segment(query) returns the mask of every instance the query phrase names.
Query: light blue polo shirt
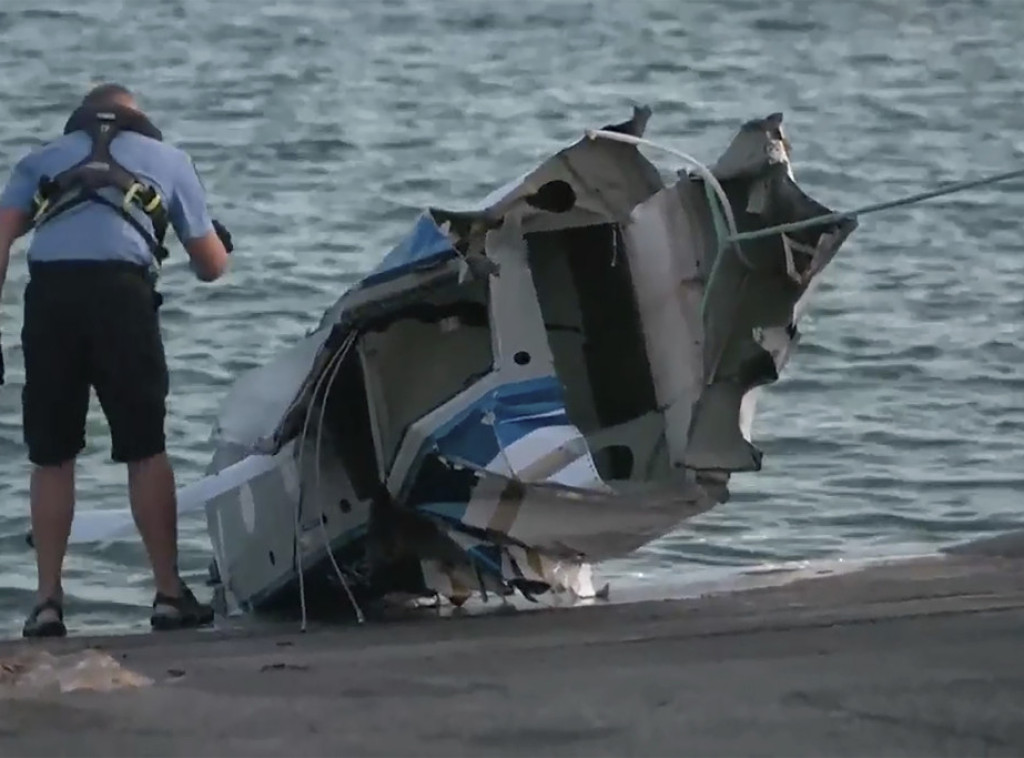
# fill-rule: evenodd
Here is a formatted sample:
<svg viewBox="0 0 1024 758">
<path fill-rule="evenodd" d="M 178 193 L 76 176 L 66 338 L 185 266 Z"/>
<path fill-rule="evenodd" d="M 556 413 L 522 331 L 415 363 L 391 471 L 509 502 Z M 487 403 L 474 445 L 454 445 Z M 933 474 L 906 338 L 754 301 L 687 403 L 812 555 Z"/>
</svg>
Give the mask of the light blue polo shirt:
<svg viewBox="0 0 1024 758">
<path fill-rule="evenodd" d="M 184 243 L 207 234 L 213 229 L 204 189 L 189 156 L 182 149 L 134 132 L 121 132 L 110 144 L 111 155 L 127 170 L 158 189 L 166 206 L 170 224 L 178 238 Z M 149 266 L 154 261 L 145 239 L 115 210 L 95 202 L 84 202 L 60 214 L 33 231 L 27 254 L 30 263 L 64 260 L 122 260 Z M 0 197 L 0 208 L 16 208 L 31 213 L 31 202 L 42 176 L 52 177 L 86 158 L 91 148 L 91 140 L 84 131 L 64 135 L 30 152 L 17 163 Z M 151 234 L 153 225 L 141 210 L 132 208 L 133 214 Z M 115 204 L 120 205 L 123 197 L 115 187 L 102 190 Z"/>
</svg>

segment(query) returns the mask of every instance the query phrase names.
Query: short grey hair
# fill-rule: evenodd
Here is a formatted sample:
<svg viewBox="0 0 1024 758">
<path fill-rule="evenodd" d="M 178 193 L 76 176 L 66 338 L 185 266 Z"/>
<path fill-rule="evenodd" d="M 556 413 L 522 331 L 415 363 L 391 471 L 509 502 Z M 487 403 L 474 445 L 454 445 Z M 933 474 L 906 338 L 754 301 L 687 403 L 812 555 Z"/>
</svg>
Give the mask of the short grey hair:
<svg viewBox="0 0 1024 758">
<path fill-rule="evenodd" d="M 82 105 L 88 107 L 108 107 L 119 104 L 126 100 L 134 101 L 134 94 L 124 85 L 110 82 L 101 84 L 94 87 L 85 95 L 82 101 Z"/>
</svg>

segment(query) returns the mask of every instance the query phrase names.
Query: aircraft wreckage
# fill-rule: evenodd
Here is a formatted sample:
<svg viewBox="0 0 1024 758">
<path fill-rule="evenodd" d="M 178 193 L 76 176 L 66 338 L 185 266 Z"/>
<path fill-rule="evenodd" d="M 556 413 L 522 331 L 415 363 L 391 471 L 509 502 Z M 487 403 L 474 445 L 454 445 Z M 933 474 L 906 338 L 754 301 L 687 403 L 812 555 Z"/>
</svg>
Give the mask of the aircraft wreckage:
<svg viewBox="0 0 1024 758">
<path fill-rule="evenodd" d="M 587 134 L 470 208 L 425 210 L 394 249 L 326 311 L 313 331 L 265 365 L 241 376 L 230 389 L 214 429 L 215 450 L 207 477 L 179 491 L 179 510 L 205 509 L 213 553 L 211 572 L 232 607 L 261 612 L 326 592 L 358 604 L 395 593 L 446 598 L 458 605 L 474 594 L 593 596 L 592 565 L 628 554 L 727 499 L 729 476 L 761 469 L 761 453 L 750 441 L 757 388 L 776 382 L 798 341 L 797 321 L 817 279 L 858 223 L 850 217 L 738 243 L 731 236 L 832 213 L 797 187 L 780 113 L 744 124 L 715 164 L 671 173 L 671 181 L 638 149 L 651 111 L 637 108 L 629 121 Z M 130 517 L 82 513 L 73 540 L 109 539 L 132 531 Z"/>
</svg>

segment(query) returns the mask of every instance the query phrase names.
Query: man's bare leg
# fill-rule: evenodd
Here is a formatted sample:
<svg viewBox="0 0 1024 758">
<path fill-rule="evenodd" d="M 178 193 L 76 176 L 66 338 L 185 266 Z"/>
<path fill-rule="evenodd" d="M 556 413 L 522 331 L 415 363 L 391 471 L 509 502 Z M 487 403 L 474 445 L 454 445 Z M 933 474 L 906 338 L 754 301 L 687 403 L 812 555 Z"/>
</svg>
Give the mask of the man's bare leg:
<svg viewBox="0 0 1024 758">
<path fill-rule="evenodd" d="M 174 475 L 166 453 L 161 453 L 128 464 L 131 507 L 136 525 L 147 548 L 156 584 L 157 594 L 154 600 L 151 624 L 154 629 L 174 629 L 204 625 L 214 621 L 214 611 L 210 605 L 200 603 L 178 575 L 177 554 L 177 507 Z"/>
<path fill-rule="evenodd" d="M 75 459 L 60 464 L 33 467 L 30 480 L 30 495 L 32 535 L 36 555 L 38 578 L 38 602 L 52 599 L 61 602 L 63 597 L 61 575 L 73 518 L 75 499 Z"/>
<path fill-rule="evenodd" d="M 149 555 L 157 591 L 167 596 L 178 597 L 181 593 L 177 569 L 177 507 L 174 474 L 165 452 L 128 464 L 129 493 L 131 507 L 135 523 Z"/>
</svg>

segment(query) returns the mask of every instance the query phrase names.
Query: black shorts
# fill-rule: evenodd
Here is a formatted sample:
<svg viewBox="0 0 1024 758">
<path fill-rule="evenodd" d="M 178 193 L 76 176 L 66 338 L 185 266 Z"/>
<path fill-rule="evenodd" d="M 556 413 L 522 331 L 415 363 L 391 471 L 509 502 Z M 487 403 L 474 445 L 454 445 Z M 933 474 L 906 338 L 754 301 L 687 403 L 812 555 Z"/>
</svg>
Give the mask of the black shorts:
<svg viewBox="0 0 1024 758">
<path fill-rule="evenodd" d="M 168 375 L 158 315 L 158 297 L 143 267 L 111 262 L 30 263 L 30 279 L 25 292 L 22 340 L 26 381 L 22 393 L 24 439 L 30 461 L 38 465 L 53 465 L 72 460 L 85 447 L 85 426 L 91 387 L 95 390 L 110 429 L 113 461 L 130 462 L 144 459 L 165 451 L 165 424 Z"/>
</svg>

